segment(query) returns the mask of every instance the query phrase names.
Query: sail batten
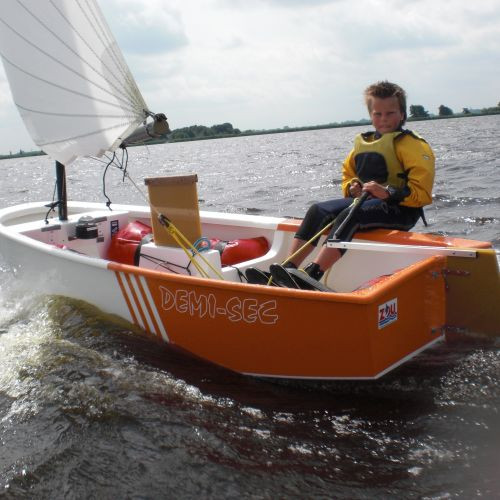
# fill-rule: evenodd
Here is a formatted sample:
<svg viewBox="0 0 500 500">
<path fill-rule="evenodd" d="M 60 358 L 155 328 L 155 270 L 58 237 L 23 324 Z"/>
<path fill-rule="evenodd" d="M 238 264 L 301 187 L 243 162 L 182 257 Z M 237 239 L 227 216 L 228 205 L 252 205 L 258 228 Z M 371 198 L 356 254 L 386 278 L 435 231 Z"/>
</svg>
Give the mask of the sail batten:
<svg viewBox="0 0 500 500">
<path fill-rule="evenodd" d="M 114 129 L 120 128 L 126 125 L 126 123 L 122 123 L 110 127 L 80 135 L 71 137 L 65 137 L 58 140 L 51 141 L 50 143 L 41 144 L 41 146 L 54 145 L 64 143 L 70 141 L 78 140 L 90 137 L 93 135 L 99 134 L 110 131 Z"/>
<path fill-rule="evenodd" d="M 121 139 L 146 120 L 149 111 L 120 50 L 101 12 L 96 0 L 3 0 L 0 15 L 0 52 L 16 105 L 34 142 L 57 161 L 67 164 L 78 156 L 99 156 L 105 151 L 111 151 L 121 143 Z"/>
<path fill-rule="evenodd" d="M 58 112 L 53 112 L 34 109 L 26 108 L 21 105 L 17 104 L 15 105 L 21 110 L 30 113 L 41 114 L 49 116 L 55 116 L 71 118 L 122 118 L 124 117 L 132 119 L 136 116 L 132 114 L 128 115 L 121 114 L 88 114 L 83 113 L 81 114 Z"/>
</svg>

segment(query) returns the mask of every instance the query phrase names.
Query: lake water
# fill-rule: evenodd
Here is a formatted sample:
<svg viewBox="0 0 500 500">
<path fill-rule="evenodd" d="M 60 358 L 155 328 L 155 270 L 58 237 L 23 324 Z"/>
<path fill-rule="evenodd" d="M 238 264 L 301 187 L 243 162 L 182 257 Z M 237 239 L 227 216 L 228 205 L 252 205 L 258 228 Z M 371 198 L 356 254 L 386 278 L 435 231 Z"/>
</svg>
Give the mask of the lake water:
<svg viewBox="0 0 500 500">
<path fill-rule="evenodd" d="M 278 383 L 239 377 L 135 337 L 126 325 L 115 323 L 88 305 L 61 298 L 30 296 L 11 276 L 0 259 L 0 498 L 126 498 L 137 499 L 178 498 L 338 498 L 361 499 L 386 498 L 445 499 L 500 498 L 500 388 L 500 356 L 497 342 L 482 339 L 453 337 L 376 382 Z M 131 148 L 128 171 L 142 189 L 143 177 L 197 172 L 201 209 L 300 217 L 313 201 L 340 196 L 340 168 L 355 133 L 365 129 L 356 127 Z M 434 204 L 426 209 L 427 229 L 419 222 L 415 230 L 491 241 L 500 250 L 500 116 L 418 122 L 410 125 L 431 143 L 438 159 Z M 52 199 L 54 168 L 47 156 L 0 161 L 1 206 Z M 88 159 L 68 169 L 69 198 L 102 201 L 102 165 Z M 144 204 L 141 193 L 123 180 L 118 170 L 108 172 L 106 192 L 115 203 Z"/>
</svg>

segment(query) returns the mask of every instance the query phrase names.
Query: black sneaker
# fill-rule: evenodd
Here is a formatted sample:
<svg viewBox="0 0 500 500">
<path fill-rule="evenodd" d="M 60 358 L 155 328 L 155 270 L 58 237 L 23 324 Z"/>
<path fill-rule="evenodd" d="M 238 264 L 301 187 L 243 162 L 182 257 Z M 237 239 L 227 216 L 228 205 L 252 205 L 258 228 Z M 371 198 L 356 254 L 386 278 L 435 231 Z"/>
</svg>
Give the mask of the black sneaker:
<svg viewBox="0 0 500 500">
<path fill-rule="evenodd" d="M 246 269 L 245 273 L 248 283 L 253 284 L 268 285 L 271 278 L 271 274 L 254 267 L 250 267 Z"/>
<path fill-rule="evenodd" d="M 304 270 L 300 269 L 287 269 L 288 272 L 298 285 L 302 289 L 309 290 L 313 290 L 327 292 L 335 292 L 333 290 L 312 277 Z"/>
<path fill-rule="evenodd" d="M 303 269 L 309 276 L 318 281 L 320 281 L 324 274 L 324 273 L 320 268 L 318 264 L 314 262 L 311 262 Z"/>
<path fill-rule="evenodd" d="M 299 289 L 300 287 L 294 279 L 290 273 L 292 269 L 288 268 L 288 269 L 279 264 L 272 264 L 270 267 L 270 272 L 274 282 L 279 286 L 288 288 L 292 288 Z"/>
</svg>

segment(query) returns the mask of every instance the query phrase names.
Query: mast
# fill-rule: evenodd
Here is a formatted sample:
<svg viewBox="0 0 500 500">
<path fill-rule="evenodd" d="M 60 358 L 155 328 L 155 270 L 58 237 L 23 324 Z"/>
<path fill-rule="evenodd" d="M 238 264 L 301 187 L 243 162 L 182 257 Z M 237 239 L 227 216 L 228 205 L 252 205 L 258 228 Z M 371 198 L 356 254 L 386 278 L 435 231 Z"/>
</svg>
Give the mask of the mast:
<svg viewBox="0 0 500 500">
<path fill-rule="evenodd" d="M 66 181 L 65 165 L 56 160 L 55 164 L 56 168 L 57 199 L 59 216 L 59 220 L 64 221 L 68 220 L 67 202 Z"/>
</svg>

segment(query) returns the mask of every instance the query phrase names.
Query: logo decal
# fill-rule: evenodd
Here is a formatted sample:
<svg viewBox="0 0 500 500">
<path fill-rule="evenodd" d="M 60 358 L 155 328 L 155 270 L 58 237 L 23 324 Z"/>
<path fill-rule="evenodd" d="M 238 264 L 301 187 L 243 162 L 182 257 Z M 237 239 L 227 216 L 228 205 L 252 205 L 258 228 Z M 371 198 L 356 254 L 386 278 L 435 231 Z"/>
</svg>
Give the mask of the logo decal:
<svg viewBox="0 0 500 500">
<path fill-rule="evenodd" d="M 119 229 L 119 221 L 117 220 L 111 220 L 110 223 L 110 230 L 111 236 L 113 236 L 118 233 Z"/>
<path fill-rule="evenodd" d="M 394 322 L 398 320 L 397 297 L 383 304 L 378 306 L 378 329 L 381 329 Z"/>
</svg>

